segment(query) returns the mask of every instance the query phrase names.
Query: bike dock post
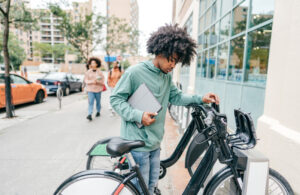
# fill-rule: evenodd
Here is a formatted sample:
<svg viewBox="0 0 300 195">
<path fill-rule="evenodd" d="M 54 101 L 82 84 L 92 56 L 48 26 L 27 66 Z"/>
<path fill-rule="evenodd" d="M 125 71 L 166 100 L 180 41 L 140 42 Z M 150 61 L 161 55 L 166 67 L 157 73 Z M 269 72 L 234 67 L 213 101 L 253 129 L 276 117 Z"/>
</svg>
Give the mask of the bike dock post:
<svg viewBox="0 0 300 195">
<path fill-rule="evenodd" d="M 239 164 L 246 167 L 244 174 L 242 190 L 242 195 L 263 195 L 267 194 L 268 190 L 268 186 L 269 166 L 269 160 L 267 157 L 257 150 L 253 149 L 249 150 L 242 150 L 234 149 L 234 150 L 238 157 L 239 158 L 238 163 Z"/>
</svg>

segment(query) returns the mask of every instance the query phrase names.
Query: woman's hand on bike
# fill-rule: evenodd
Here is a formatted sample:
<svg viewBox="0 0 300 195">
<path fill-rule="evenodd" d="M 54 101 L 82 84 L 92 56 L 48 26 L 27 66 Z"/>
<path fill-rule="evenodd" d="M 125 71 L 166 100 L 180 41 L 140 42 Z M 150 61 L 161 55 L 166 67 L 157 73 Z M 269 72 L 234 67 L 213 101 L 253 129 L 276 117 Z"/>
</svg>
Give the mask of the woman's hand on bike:
<svg viewBox="0 0 300 195">
<path fill-rule="evenodd" d="M 144 111 L 142 118 L 142 123 L 144 126 L 148 126 L 155 122 L 157 120 L 153 117 L 157 115 L 157 113 L 145 112 Z"/>
<path fill-rule="evenodd" d="M 206 94 L 202 97 L 202 101 L 205 103 L 214 103 L 219 104 L 219 98 L 216 94 L 212 93 L 208 93 Z"/>
</svg>

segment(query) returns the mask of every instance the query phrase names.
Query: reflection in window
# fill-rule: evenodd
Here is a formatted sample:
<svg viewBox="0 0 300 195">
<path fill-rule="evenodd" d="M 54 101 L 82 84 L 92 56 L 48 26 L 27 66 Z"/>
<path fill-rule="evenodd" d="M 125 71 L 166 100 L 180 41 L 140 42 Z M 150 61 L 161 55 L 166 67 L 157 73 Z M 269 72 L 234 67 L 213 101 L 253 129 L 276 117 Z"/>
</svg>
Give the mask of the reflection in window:
<svg viewBox="0 0 300 195">
<path fill-rule="evenodd" d="M 205 1 L 207 0 L 201 0 L 200 3 L 200 14 L 202 15 L 204 12 L 206 8 L 206 4 Z"/>
<path fill-rule="evenodd" d="M 223 0 L 222 3 L 222 5 L 221 16 L 227 13 L 232 7 L 232 2 L 233 4 L 232 0 Z"/>
<path fill-rule="evenodd" d="M 201 51 L 203 49 L 204 45 L 204 34 L 202 34 L 198 36 L 198 51 Z"/>
<path fill-rule="evenodd" d="M 201 33 L 204 29 L 205 16 L 202 16 L 199 21 L 199 32 Z"/>
<path fill-rule="evenodd" d="M 224 43 L 220 45 L 219 46 L 218 56 L 217 69 L 217 79 L 226 79 L 226 71 L 228 59 L 228 42 L 227 42 L 225 43 Z"/>
<path fill-rule="evenodd" d="M 193 13 L 192 13 L 187 20 L 185 24 L 186 30 L 187 28 L 187 32 L 191 37 L 192 35 L 192 31 L 193 29 L 192 28 L 193 24 L 192 26 L 193 20 Z"/>
<path fill-rule="evenodd" d="M 207 29 L 204 33 L 204 48 L 207 48 L 209 45 L 209 29 Z"/>
<path fill-rule="evenodd" d="M 247 17 L 247 13 L 249 4 L 249 2 L 248 0 L 238 6 L 233 10 L 233 22 L 234 20 L 233 27 L 233 35 L 241 32 L 246 30 Z"/>
<path fill-rule="evenodd" d="M 248 40 L 248 48 L 247 57 L 246 70 L 245 81 L 249 82 L 260 83 L 264 84 L 266 81 L 267 72 L 268 64 L 268 60 L 270 45 L 271 36 L 272 28 L 272 24 L 270 24 L 266 26 L 258 29 L 249 33 Z"/>
<path fill-rule="evenodd" d="M 203 53 L 202 60 L 201 75 L 202 77 L 206 77 L 207 66 L 208 56 L 208 50 L 207 50 Z"/>
<path fill-rule="evenodd" d="M 209 7 L 212 3 L 214 0 L 207 0 L 207 5 L 206 3 L 207 6 L 205 7 Z"/>
<path fill-rule="evenodd" d="M 202 63 L 201 53 L 197 55 L 197 66 L 196 73 L 197 77 L 199 75 L 202 75 L 200 74 L 201 72 L 201 61 Z"/>
<path fill-rule="evenodd" d="M 225 40 L 229 38 L 230 24 L 230 14 L 228 14 L 228 15 L 224 17 L 221 21 L 220 28 L 220 41 L 221 41 Z"/>
<path fill-rule="evenodd" d="M 214 23 L 220 16 L 220 4 L 221 0 L 218 0 L 213 4 L 211 10 L 212 8 L 212 23 Z"/>
<path fill-rule="evenodd" d="M 216 47 L 209 50 L 208 66 L 208 77 L 210 78 L 214 78 L 215 74 L 215 68 L 216 60 L 217 52 Z"/>
<path fill-rule="evenodd" d="M 258 0 L 252 0 L 252 9 L 250 25 L 251 27 L 266 21 L 273 18 L 274 6 L 274 0 L 262 0 L 264 1 Z"/>
<path fill-rule="evenodd" d="M 234 81 L 241 81 L 242 77 L 242 73 L 243 57 L 244 48 L 245 36 L 240 36 L 230 41 L 230 61 L 229 66 L 228 79 Z"/>
<path fill-rule="evenodd" d="M 215 45 L 217 43 L 219 34 L 219 23 L 217 23 L 211 27 L 210 30 L 210 45 Z"/>
<path fill-rule="evenodd" d="M 207 26 L 211 25 L 212 21 L 212 15 L 211 8 L 208 8 L 210 9 L 206 12 L 205 16 L 206 14 L 205 27 L 209 27 Z"/>
</svg>

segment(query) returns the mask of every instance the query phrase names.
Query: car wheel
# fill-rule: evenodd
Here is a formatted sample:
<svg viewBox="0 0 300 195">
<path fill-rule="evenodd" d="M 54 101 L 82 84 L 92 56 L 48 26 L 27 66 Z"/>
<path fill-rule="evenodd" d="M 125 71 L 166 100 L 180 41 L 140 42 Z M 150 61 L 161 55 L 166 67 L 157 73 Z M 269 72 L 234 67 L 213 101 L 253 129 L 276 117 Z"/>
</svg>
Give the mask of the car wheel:
<svg viewBox="0 0 300 195">
<path fill-rule="evenodd" d="M 70 93 L 70 88 L 68 87 L 66 87 L 64 91 L 64 96 L 68 96 Z"/>
<path fill-rule="evenodd" d="M 44 98 L 44 92 L 40 90 L 40 91 L 37 92 L 35 100 L 35 103 L 42 103 Z"/>
</svg>

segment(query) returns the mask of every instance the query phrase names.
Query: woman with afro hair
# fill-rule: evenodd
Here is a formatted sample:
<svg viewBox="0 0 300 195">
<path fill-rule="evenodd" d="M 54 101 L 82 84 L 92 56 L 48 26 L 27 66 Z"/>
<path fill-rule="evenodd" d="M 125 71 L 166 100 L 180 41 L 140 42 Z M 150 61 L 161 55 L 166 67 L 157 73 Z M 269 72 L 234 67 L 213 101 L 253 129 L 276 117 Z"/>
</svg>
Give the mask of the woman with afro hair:
<svg viewBox="0 0 300 195">
<path fill-rule="evenodd" d="M 177 63 L 184 65 L 189 65 L 196 53 L 196 43 L 188 34 L 186 30 L 176 25 L 166 25 L 159 28 L 156 32 L 152 33 L 147 43 L 147 52 L 154 55 L 154 60 L 142 62 L 129 68 L 123 75 L 117 84 L 110 98 L 111 105 L 114 109 L 122 118 L 121 129 L 121 137 L 128 140 L 143 140 L 146 146 L 135 149 L 131 152 L 136 163 L 139 164 L 142 175 L 149 190 L 150 194 L 154 194 L 154 188 L 158 182 L 160 165 L 160 146 L 164 133 L 164 127 L 167 108 L 168 103 L 185 106 L 192 103 L 200 104 L 201 103 L 209 103 L 214 102 L 219 103 L 219 97 L 212 93 L 209 93 L 203 96 L 199 95 L 191 95 L 183 94 L 180 90 L 176 88 L 172 81 L 172 77 L 170 73 L 175 67 Z M 127 100 L 143 82 L 147 86 L 162 106 L 162 110 L 158 113 L 145 112 L 131 107 Z M 135 122 L 144 124 L 142 128 L 138 128 Z M 133 181 L 140 191 L 141 189 L 137 181 Z"/>
</svg>

